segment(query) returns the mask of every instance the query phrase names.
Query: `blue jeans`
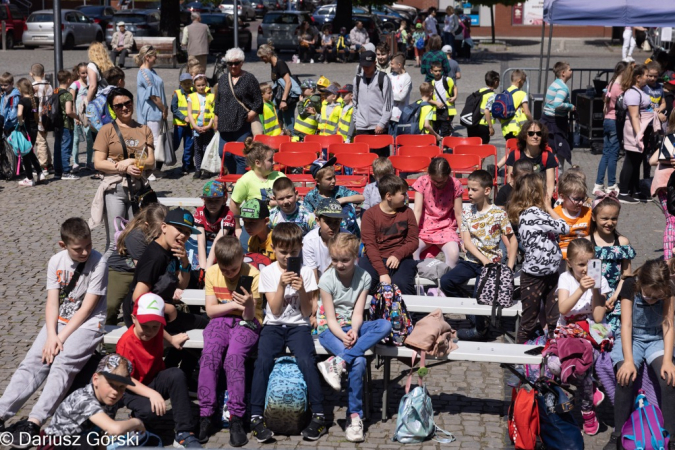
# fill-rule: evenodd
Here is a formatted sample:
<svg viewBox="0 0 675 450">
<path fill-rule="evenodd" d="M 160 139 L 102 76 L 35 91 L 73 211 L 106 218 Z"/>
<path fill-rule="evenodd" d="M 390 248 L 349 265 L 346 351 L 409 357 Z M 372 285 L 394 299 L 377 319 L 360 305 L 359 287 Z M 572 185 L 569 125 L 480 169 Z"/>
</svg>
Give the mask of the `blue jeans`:
<svg viewBox="0 0 675 450">
<path fill-rule="evenodd" d="M 453 33 L 449 32 L 443 32 L 443 44 L 445 45 L 449 45 L 452 47 L 454 52 L 455 42 L 455 37 Z"/>
<path fill-rule="evenodd" d="M 70 159 L 72 151 L 73 139 L 73 130 L 65 129 L 55 129 L 54 134 L 54 170 L 56 178 L 61 176 L 61 175 L 70 173 L 71 169 L 70 163 Z"/>
<path fill-rule="evenodd" d="M 650 366 L 657 357 L 664 356 L 664 343 L 662 335 L 633 335 L 632 348 L 633 360 L 638 371 L 645 360 Z M 621 337 L 619 334 L 615 339 L 615 341 L 610 356 L 615 367 L 620 362 L 624 361 Z"/>
<path fill-rule="evenodd" d="M 291 108 L 290 104 L 285 111 L 279 109 L 277 110 L 278 116 L 284 128 L 289 130 L 293 130 L 295 119 L 294 113 L 297 102 L 295 102 Z"/>
<path fill-rule="evenodd" d="M 605 174 L 607 171 L 607 185 L 612 186 L 616 184 L 616 170 L 620 147 L 617 135 L 616 125 L 616 121 L 611 119 L 605 119 L 603 123 L 603 131 L 604 139 L 602 156 L 598 168 L 596 180 L 596 184 L 600 185 L 604 184 Z"/>
<path fill-rule="evenodd" d="M 479 278 L 483 267 L 479 264 L 471 261 L 463 260 L 459 260 L 454 268 L 441 277 L 440 284 L 441 290 L 449 297 L 466 297 L 465 290 L 460 287 L 472 278 L 476 278 L 476 282 L 474 288 L 473 296 L 475 299 L 475 293 L 479 282 Z"/>
<path fill-rule="evenodd" d="M 243 127 L 239 130 L 231 132 L 220 132 L 219 154 L 223 159 L 223 148 L 226 142 L 244 142 L 248 136 L 252 136 L 251 127 L 250 123 L 246 122 Z M 224 157 L 225 161 L 224 163 L 230 174 L 244 174 L 246 171 L 246 158 L 242 157 L 226 152 Z"/>
<path fill-rule="evenodd" d="M 417 271 L 417 262 L 411 257 L 407 257 L 401 260 L 397 269 L 387 269 L 392 283 L 397 285 L 403 295 L 416 295 L 415 282 L 415 278 Z M 377 287 L 380 282 L 380 276 L 373 266 L 368 257 L 364 256 L 359 259 L 358 265 L 369 273 L 372 279 L 369 294 L 374 295 L 376 291 Z M 383 262 L 386 266 L 386 259 L 383 258 Z"/>
<path fill-rule="evenodd" d="M 176 151 L 180 146 L 181 141 L 184 141 L 183 145 L 182 169 L 187 170 L 190 168 L 194 168 L 195 165 L 193 161 L 193 129 L 189 126 L 174 125 L 173 132 L 173 146 Z"/>
<path fill-rule="evenodd" d="M 318 336 L 322 346 L 331 353 L 344 359 L 347 364 L 348 372 L 348 407 L 347 416 L 353 413 L 358 413 L 359 417 L 363 417 L 362 399 L 363 395 L 363 381 L 367 362 L 364 353 L 371 348 L 391 332 L 391 323 L 385 319 L 380 319 L 373 321 L 365 321 L 360 328 L 356 344 L 350 349 L 346 349 L 341 339 L 337 338 L 328 328 Z M 341 328 L 346 332 L 351 329 L 351 326 Z"/>
</svg>

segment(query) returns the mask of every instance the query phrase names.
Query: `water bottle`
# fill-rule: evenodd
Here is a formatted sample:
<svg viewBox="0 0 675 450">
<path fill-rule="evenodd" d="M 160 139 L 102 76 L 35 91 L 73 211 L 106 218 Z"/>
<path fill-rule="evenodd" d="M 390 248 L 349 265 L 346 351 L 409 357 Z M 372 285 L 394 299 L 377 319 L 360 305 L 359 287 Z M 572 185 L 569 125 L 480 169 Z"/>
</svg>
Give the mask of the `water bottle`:
<svg viewBox="0 0 675 450">
<path fill-rule="evenodd" d="M 393 310 L 390 317 L 390 321 L 392 324 L 392 331 L 396 332 L 401 330 L 401 321 L 399 312 L 397 310 Z"/>
</svg>

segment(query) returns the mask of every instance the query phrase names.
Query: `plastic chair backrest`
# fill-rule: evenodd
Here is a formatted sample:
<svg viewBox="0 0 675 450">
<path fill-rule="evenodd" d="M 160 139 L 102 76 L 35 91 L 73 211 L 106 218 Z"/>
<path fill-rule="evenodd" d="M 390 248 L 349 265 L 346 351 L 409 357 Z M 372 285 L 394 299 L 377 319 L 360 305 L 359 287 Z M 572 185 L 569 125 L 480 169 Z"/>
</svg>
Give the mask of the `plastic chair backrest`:
<svg viewBox="0 0 675 450">
<path fill-rule="evenodd" d="M 407 146 L 403 146 L 398 149 L 397 155 L 402 156 L 423 156 L 431 158 L 441 155 L 441 151 L 439 147 L 435 145 L 430 145 L 422 147 Z"/>
<path fill-rule="evenodd" d="M 517 138 L 512 138 L 506 141 L 506 147 L 507 151 L 513 150 L 517 148 L 517 144 L 518 140 Z"/>
<path fill-rule="evenodd" d="M 481 145 L 477 146 L 473 145 L 462 145 L 458 146 L 453 149 L 453 154 L 465 154 L 478 155 L 481 159 L 485 159 L 489 157 L 495 157 L 495 164 L 497 161 L 497 150 L 495 146 L 487 144 L 489 145 Z"/>
<path fill-rule="evenodd" d="M 337 135 L 306 135 L 304 139 L 304 143 L 313 142 L 319 143 L 322 149 L 327 149 L 330 145 L 335 144 L 340 144 L 344 143 L 344 139 L 341 135 L 335 134 Z"/>
<path fill-rule="evenodd" d="M 287 142 L 281 144 L 279 148 L 279 153 L 293 153 L 308 152 L 312 152 L 316 155 L 321 152 L 321 145 L 315 142 Z"/>
<path fill-rule="evenodd" d="M 448 136 L 442 139 L 442 148 L 450 148 L 454 149 L 456 146 L 463 145 L 481 145 L 483 140 L 479 137 L 464 137 Z"/>
<path fill-rule="evenodd" d="M 363 143 L 341 143 L 339 144 L 330 144 L 328 147 L 328 152 L 329 156 L 334 155 L 348 153 L 352 154 L 359 153 L 369 153 L 370 149 L 368 145 Z"/>
<path fill-rule="evenodd" d="M 400 156 L 390 156 L 389 158 L 394 168 L 398 173 L 403 172 L 426 172 L 431 161 L 431 158 L 426 156 Z"/>
<path fill-rule="evenodd" d="M 282 143 L 290 142 L 291 139 L 290 136 L 284 135 L 273 136 L 263 135 L 258 135 L 253 138 L 254 141 L 260 142 L 278 151 Z"/>
<path fill-rule="evenodd" d="M 437 141 L 435 137 L 429 134 L 423 135 L 400 135 L 396 137 L 396 147 L 398 148 L 404 146 L 417 146 L 436 145 Z"/>
<path fill-rule="evenodd" d="M 379 156 L 374 153 L 340 153 L 336 155 L 338 164 L 355 169 L 367 169 L 370 173 L 372 170 L 372 164 L 374 160 Z"/>
<path fill-rule="evenodd" d="M 358 143 L 364 143 L 368 144 L 370 149 L 378 149 L 386 147 L 394 144 L 394 139 L 391 135 L 383 134 L 381 135 L 359 135 L 355 136 L 353 142 Z"/>
<path fill-rule="evenodd" d="M 279 152 L 274 155 L 274 162 L 285 166 L 285 170 L 288 170 L 289 167 L 304 167 L 313 163 L 316 159 L 316 154 L 311 152 L 290 152 L 282 153 L 284 152 Z"/>
<path fill-rule="evenodd" d="M 451 169 L 453 173 L 457 173 L 468 174 L 472 172 L 481 168 L 481 160 L 479 156 L 471 154 L 468 155 L 444 154 L 440 156 L 444 158 L 449 162 Z"/>
</svg>

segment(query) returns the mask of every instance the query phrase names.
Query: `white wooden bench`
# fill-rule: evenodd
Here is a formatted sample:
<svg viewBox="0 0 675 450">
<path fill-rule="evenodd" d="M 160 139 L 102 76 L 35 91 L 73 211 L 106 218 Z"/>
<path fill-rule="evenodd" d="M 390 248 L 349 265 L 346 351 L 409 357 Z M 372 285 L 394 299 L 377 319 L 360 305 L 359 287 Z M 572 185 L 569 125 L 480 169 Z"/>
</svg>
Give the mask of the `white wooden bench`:
<svg viewBox="0 0 675 450">
<path fill-rule="evenodd" d="M 136 48 L 140 50 L 144 45 L 152 45 L 157 52 L 157 58 L 159 59 L 168 60 L 171 64 L 173 68 L 177 68 L 177 43 L 175 37 L 156 37 L 134 36 L 134 40 L 136 45 Z M 132 58 L 135 54 L 131 54 L 127 55 Z"/>
<path fill-rule="evenodd" d="M 435 358 L 427 356 L 427 359 L 449 361 L 463 361 L 510 364 L 540 364 L 542 360 L 541 356 L 526 355 L 525 351 L 535 348 L 535 345 L 525 345 L 489 342 L 489 343 L 465 341 L 460 341 L 456 344 L 460 347 L 443 358 Z M 415 350 L 405 347 L 397 347 L 378 344 L 375 348 L 375 354 L 382 358 L 384 366 L 383 375 L 382 418 L 385 422 L 388 418 L 389 387 L 391 379 L 391 360 L 395 358 L 411 358 Z"/>
</svg>

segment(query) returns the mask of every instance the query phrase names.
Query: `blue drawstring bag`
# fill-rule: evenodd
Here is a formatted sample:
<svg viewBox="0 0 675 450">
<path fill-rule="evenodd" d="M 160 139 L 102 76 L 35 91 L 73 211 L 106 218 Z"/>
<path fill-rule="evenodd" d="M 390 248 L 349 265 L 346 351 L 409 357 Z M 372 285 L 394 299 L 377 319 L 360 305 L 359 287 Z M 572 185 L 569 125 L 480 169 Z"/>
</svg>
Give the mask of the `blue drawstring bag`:
<svg viewBox="0 0 675 450">
<path fill-rule="evenodd" d="M 18 123 L 13 132 L 12 131 L 7 139 L 7 141 L 12 148 L 13 152 L 16 156 L 23 156 L 30 152 L 33 146 L 29 138 L 26 137 L 28 133 L 24 134 L 19 128 Z M 25 132 L 25 127 L 21 126 L 24 130 Z"/>
</svg>

